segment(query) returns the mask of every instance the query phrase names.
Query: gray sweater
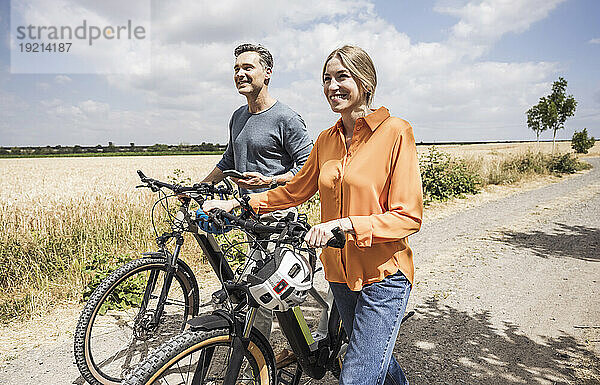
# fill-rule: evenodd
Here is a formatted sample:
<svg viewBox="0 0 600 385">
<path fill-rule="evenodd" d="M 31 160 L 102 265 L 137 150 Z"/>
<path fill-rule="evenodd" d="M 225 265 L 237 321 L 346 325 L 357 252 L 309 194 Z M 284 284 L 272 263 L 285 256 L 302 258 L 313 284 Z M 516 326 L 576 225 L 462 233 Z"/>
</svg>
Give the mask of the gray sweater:
<svg viewBox="0 0 600 385">
<path fill-rule="evenodd" d="M 278 101 L 272 107 L 259 113 L 253 114 L 249 113 L 247 104 L 241 107 L 233 113 L 229 126 L 230 137 L 227 148 L 217 166 L 222 171 L 232 169 L 242 172 L 258 172 L 266 176 L 274 176 L 283 174 L 290 171 L 295 175 L 304 164 L 308 157 L 313 145 L 308 135 L 305 124 L 300 115 L 284 104 Z M 266 188 L 249 191 L 240 188 L 241 193 L 266 191 Z"/>
</svg>

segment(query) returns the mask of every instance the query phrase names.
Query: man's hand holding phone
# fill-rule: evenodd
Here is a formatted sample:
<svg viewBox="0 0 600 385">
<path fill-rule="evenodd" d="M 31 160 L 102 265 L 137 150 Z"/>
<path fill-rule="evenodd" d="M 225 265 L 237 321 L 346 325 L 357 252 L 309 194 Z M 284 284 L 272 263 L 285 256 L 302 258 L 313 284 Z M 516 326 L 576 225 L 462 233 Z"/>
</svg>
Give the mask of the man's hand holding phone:
<svg viewBox="0 0 600 385">
<path fill-rule="evenodd" d="M 222 172 L 226 176 L 230 177 L 234 183 L 235 183 L 240 187 L 249 190 L 266 187 L 270 186 L 273 181 L 273 177 L 265 176 L 258 172 L 249 172 L 241 173 L 236 170 L 226 170 Z"/>
</svg>

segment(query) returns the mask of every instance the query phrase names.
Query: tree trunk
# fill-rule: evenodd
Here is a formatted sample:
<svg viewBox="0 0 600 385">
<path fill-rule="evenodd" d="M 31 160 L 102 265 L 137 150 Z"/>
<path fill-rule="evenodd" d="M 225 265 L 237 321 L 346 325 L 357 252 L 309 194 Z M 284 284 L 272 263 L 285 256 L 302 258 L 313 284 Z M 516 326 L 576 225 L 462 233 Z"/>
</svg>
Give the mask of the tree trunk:
<svg viewBox="0 0 600 385">
<path fill-rule="evenodd" d="M 554 129 L 553 132 L 553 141 L 552 154 L 554 154 L 555 148 L 555 138 L 557 129 Z"/>
</svg>

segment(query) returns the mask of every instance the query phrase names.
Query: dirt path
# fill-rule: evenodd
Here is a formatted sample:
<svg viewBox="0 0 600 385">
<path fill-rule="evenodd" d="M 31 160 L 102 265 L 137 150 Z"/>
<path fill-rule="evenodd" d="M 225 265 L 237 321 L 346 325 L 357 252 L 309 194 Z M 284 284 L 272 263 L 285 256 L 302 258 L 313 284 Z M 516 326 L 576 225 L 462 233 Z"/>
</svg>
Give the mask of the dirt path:
<svg viewBox="0 0 600 385">
<path fill-rule="evenodd" d="M 417 312 L 401 329 L 395 353 L 413 384 L 600 384 L 600 231 L 600 158 L 593 158 L 593 171 L 528 191 L 470 199 L 454 204 L 454 210 L 430 209 L 421 231 L 410 239 L 415 251 L 416 279 L 409 306 Z M 51 320 L 45 318 L 42 336 L 37 336 L 40 320 L 2 330 L 1 337 L 0 384 L 68 384 L 81 381 L 73 363 L 70 331 L 74 329 L 78 308 L 70 308 L 53 314 L 53 326 L 46 326 Z M 335 384 L 331 378 L 311 383 Z"/>
<path fill-rule="evenodd" d="M 578 328 L 577 326 L 600 326 L 600 159 L 590 159 L 595 168 L 587 174 L 538 189 L 517 194 L 467 210 L 428 224 L 411 241 L 417 253 L 417 279 L 410 304 L 418 313 L 401 331 L 396 353 L 414 384 L 519 384 L 550 384 L 559 383 L 600 384 L 600 328 Z"/>
</svg>

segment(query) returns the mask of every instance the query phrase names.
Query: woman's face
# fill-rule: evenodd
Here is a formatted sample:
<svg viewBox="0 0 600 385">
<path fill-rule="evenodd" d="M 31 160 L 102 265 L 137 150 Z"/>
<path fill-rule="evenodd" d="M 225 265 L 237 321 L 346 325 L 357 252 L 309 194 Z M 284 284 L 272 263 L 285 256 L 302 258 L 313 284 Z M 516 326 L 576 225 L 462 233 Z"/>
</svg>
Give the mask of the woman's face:
<svg viewBox="0 0 600 385">
<path fill-rule="evenodd" d="M 333 112 L 340 113 L 351 111 L 360 108 L 366 104 L 361 94 L 358 84 L 352 76 L 349 70 L 344 67 L 338 55 L 327 62 L 323 77 L 324 93 L 326 98 L 330 105 Z"/>
</svg>

